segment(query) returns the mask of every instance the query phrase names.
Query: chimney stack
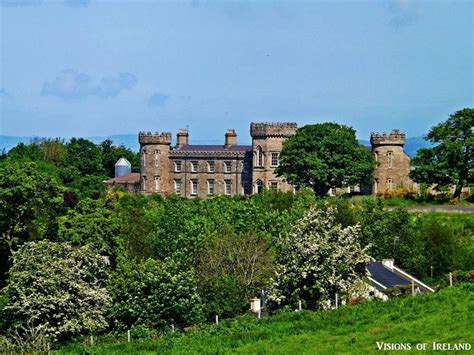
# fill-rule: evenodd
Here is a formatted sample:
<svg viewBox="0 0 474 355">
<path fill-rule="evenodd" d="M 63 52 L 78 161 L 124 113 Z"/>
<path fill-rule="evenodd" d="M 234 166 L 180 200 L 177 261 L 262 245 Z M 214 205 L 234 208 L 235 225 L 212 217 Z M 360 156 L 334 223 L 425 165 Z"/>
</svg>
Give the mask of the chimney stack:
<svg viewBox="0 0 474 355">
<path fill-rule="evenodd" d="M 225 147 L 228 148 L 228 147 L 237 145 L 237 135 L 234 129 L 228 129 L 226 133 L 225 134 Z"/>
<path fill-rule="evenodd" d="M 189 135 L 187 129 L 179 129 L 177 133 L 177 142 L 176 147 L 178 147 L 178 148 L 184 145 L 188 145 L 188 137 Z"/>
</svg>

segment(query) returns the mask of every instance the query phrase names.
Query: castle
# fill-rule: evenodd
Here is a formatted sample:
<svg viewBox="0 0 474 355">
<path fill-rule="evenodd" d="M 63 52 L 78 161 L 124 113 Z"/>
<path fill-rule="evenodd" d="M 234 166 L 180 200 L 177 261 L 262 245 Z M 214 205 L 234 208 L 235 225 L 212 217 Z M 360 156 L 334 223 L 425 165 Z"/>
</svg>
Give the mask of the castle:
<svg viewBox="0 0 474 355">
<path fill-rule="evenodd" d="M 237 145 L 237 133 L 232 129 L 227 130 L 223 145 L 189 145 L 189 132 L 185 129 L 180 129 L 177 133 L 176 145 L 172 147 L 172 135 L 168 132 L 159 133 L 139 132 L 141 164 L 140 173 L 131 173 L 111 179 L 105 182 L 108 187 L 120 186 L 131 192 L 156 193 L 163 195 L 176 194 L 185 197 L 206 197 L 212 195 L 233 195 L 258 193 L 265 189 L 272 189 L 282 191 L 294 191 L 295 187 L 287 182 L 284 177 L 277 176 L 274 171 L 279 164 L 279 156 L 284 141 L 296 133 L 297 123 L 251 123 L 250 130 L 253 145 Z M 413 184 L 408 177 L 410 159 L 403 149 L 406 135 L 394 129 L 389 135 L 372 133 L 370 138 L 371 148 L 377 162 L 373 182 L 366 182 L 373 195 L 387 190 L 393 190 L 400 186 L 408 187 Z M 350 193 L 355 187 L 347 187 Z M 334 194 L 334 190 L 327 192 Z"/>
</svg>

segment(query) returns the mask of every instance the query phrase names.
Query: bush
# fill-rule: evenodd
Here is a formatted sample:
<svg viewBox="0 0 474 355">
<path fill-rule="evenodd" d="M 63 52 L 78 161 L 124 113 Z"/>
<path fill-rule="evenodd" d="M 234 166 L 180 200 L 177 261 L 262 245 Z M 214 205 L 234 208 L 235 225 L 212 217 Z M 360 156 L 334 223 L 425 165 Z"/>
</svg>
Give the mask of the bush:
<svg viewBox="0 0 474 355">
<path fill-rule="evenodd" d="M 40 329 L 52 342 L 84 333 L 98 330 L 104 328 L 106 324 L 104 313 L 106 306 L 110 303 L 110 298 L 105 287 L 108 277 L 107 272 L 108 259 L 99 255 L 89 246 L 74 248 L 68 243 L 59 244 L 44 240 L 45 241 L 27 243 L 13 254 L 13 264 L 10 270 L 10 278 L 6 287 L 3 291 L 9 297 L 10 302 L 4 309 L 14 321 L 10 328 L 10 334 L 21 331 L 27 326 L 33 329 Z"/>
</svg>

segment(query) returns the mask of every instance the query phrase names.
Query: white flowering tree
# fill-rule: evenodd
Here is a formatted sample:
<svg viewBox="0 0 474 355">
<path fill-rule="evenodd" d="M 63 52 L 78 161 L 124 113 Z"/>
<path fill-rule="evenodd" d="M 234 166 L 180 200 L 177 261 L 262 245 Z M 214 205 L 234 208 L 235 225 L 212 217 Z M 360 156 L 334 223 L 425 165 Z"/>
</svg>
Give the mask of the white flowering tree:
<svg viewBox="0 0 474 355">
<path fill-rule="evenodd" d="M 105 311 L 110 302 L 110 298 L 106 289 L 108 263 L 108 259 L 100 255 L 89 246 L 76 248 L 67 243 L 56 243 L 46 240 L 38 242 L 30 242 L 25 244 L 13 254 L 13 264 L 9 272 L 10 276 L 7 286 L 4 290 L 10 302 L 4 309 L 14 321 L 9 330 L 14 333 L 26 325 L 40 329 L 53 342 L 57 340 L 97 330 L 106 326 Z"/>
<path fill-rule="evenodd" d="M 335 209 L 330 207 L 325 210 L 310 209 L 305 216 L 295 224 L 289 234 L 281 237 L 277 244 L 277 270 L 272 287 L 269 294 L 269 300 L 280 305 L 297 305 L 300 299 L 307 308 L 327 308 L 334 299 L 336 292 L 340 295 L 347 295 L 355 282 L 361 279 L 365 273 L 366 264 L 369 260 L 367 248 L 362 248 L 358 241 L 359 226 L 351 226 L 344 228 L 335 223 Z"/>
</svg>

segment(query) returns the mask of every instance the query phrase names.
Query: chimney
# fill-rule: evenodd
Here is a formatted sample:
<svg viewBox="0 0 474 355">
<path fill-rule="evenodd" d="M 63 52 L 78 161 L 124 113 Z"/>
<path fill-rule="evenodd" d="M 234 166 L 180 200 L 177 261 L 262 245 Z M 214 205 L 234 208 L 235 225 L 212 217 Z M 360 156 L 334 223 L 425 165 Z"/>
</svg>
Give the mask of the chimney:
<svg viewBox="0 0 474 355">
<path fill-rule="evenodd" d="M 382 262 L 383 265 L 392 270 L 394 266 L 394 259 L 383 259 Z"/>
<path fill-rule="evenodd" d="M 234 129 L 228 129 L 226 133 L 225 134 L 225 147 L 228 148 L 228 147 L 237 145 L 237 135 Z"/>
<path fill-rule="evenodd" d="M 188 145 L 188 137 L 189 135 L 187 129 L 179 129 L 177 133 L 177 142 L 176 147 L 178 147 L 178 148 L 184 145 Z"/>
</svg>

